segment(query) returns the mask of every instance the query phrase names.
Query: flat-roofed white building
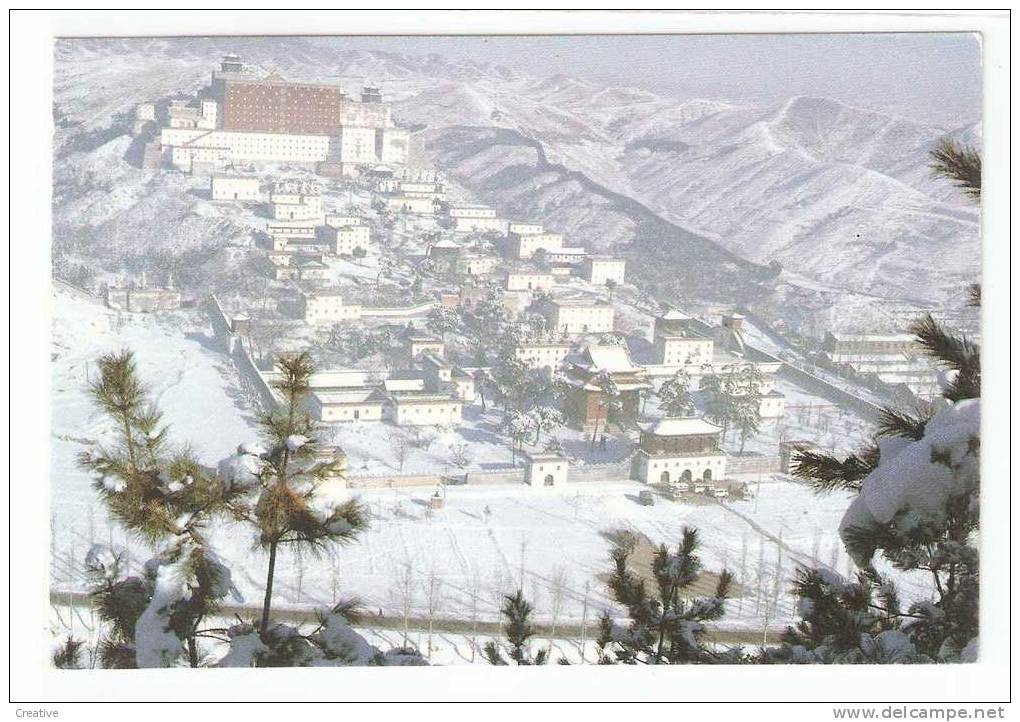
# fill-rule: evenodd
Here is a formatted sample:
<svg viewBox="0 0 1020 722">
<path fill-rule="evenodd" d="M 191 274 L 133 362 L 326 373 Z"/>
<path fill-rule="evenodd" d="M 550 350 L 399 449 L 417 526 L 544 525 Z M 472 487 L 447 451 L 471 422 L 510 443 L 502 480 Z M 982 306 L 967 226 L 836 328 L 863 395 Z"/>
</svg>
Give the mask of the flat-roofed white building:
<svg viewBox="0 0 1020 722">
<path fill-rule="evenodd" d="M 511 253 L 516 259 L 531 259 L 539 249 L 544 250 L 548 253 L 560 249 L 563 245 L 563 238 L 562 234 L 547 232 L 533 234 L 508 234 L 508 242 Z"/>
<path fill-rule="evenodd" d="M 316 224 L 304 222 L 298 223 L 286 221 L 273 220 L 267 222 L 266 231 L 268 235 L 275 237 L 299 238 L 312 239 L 316 239 Z"/>
<path fill-rule="evenodd" d="M 699 369 L 704 365 L 712 362 L 714 351 L 714 338 L 710 328 L 684 313 L 674 309 L 657 318 L 654 325 L 653 338 L 658 363 L 668 366 L 689 366 Z"/>
<path fill-rule="evenodd" d="M 345 390 L 313 390 L 310 396 L 310 409 L 314 419 L 325 422 L 383 421 L 385 396 L 376 389 L 364 388 Z"/>
<path fill-rule="evenodd" d="M 582 263 L 589 255 L 587 250 L 581 247 L 562 247 L 555 250 L 548 250 L 543 253 L 543 259 L 547 264 L 567 266 L 576 266 Z"/>
<path fill-rule="evenodd" d="M 718 443 L 723 429 L 700 418 L 664 418 L 642 428 L 639 449 L 635 455 L 632 468 L 633 474 L 636 479 L 647 484 L 677 484 L 681 485 L 712 484 L 725 478 L 726 458 Z"/>
<path fill-rule="evenodd" d="M 464 275 L 475 276 L 485 275 L 493 272 L 499 263 L 499 259 L 493 256 L 473 255 L 463 255 L 458 262 L 458 271 Z"/>
<path fill-rule="evenodd" d="M 624 284 L 626 261 L 606 256 L 589 256 L 582 264 L 584 276 L 589 282 L 595 285 L 605 285 L 610 281 L 618 285 Z"/>
<path fill-rule="evenodd" d="M 567 344 L 549 341 L 551 342 L 526 342 L 519 345 L 516 351 L 517 358 L 532 368 L 540 369 L 544 368 L 555 369 L 562 365 L 563 361 L 570 354 L 571 346 Z"/>
<path fill-rule="evenodd" d="M 680 366 L 691 365 L 699 367 L 712 361 L 714 343 L 712 338 L 707 338 L 697 335 L 684 335 L 665 333 L 660 333 L 655 335 L 654 343 L 656 351 L 656 358 L 662 365 L 671 366 Z"/>
<path fill-rule="evenodd" d="M 352 224 L 344 226 L 325 225 L 318 228 L 317 233 L 318 239 L 328 245 L 331 252 L 337 255 L 351 255 L 359 247 L 365 250 L 369 247 L 370 239 L 370 226 L 362 224 Z"/>
<path fill-rule="evenodd" d="M 212 131 L 194 128 L 170 128 L 161 129 L 161 147 L 170 150 L 173 166 L 185 171 L 192 171 L 192 162 L 204 157 L 203 151 L 215 150 L 219 159 L 224 163 L 240 160 L 255 161 L 287 161 L 313 164 L 329 159 L 332 142 L 330 135 L 299 135 L 268 133 L 240 132 L 217 130 Z"/>
<path fill-rule="evenodd" d="M 559 488 L 565 486 L 568 480 L 569 466 L 569 460 L 561 455 L 546 453 L 528 453 L 525 469 L 525 482 L 534 487 L 544 487 Z"/>
<path fill-rule="evenodd" d="M 550 273 L 531 270 L 510 270 L 506 272 L 505 282 L 505 286 L 508 291 L 523 291 L 548 290 L 552 288 L 554 284 L 554 278 Z"/>
<path fill-rule="evenodd" d="M 614 323 L 614 308 L 607 304 L 592 301 L 576 300 L 551 300 L 548 305 L 547 317 L 551 328 L 558 332 L 571 334 L 612 332 Z"/>
<path fill-rule="evenodd" d="M 345 321 L 354 320 L 361 318 L 362 306 L 345 304 L 341 294 L 333 292 L 319 292 L 312 294 L 306 293 L 301 295 L 301 308 L 305 322 L 314 325 L 328 324 Z"/>
<path fill-rule="evenodd" d="M 447 207 L 447 215 L 450 229 L 459 232 L 495 232 L 504 233 L 507 225 L 505 220 L 497 217 L 496 210 L 488 206 L 478 205 L 456 205 Z"/>
<path fill-rule="evenodd" d="M 340 228 L 352 225 L 368 224 L 363 216 L 338 214 L 325 214 L 324 219 L 325 224 L 333 227 Z"/>
<path fill-rule="evenodd" d="M 463 401 L 448 394 L 423 392 L 393 392 L 390 399 L 390 420 L 398 426 L 457 426 L 462 420 Z"/>
<path fill-rule="evenodd" d="M 440 183 L 419 181 L 399 180 L 397 190 L 402 194 L 420 197 L 426 197 L 441 201 L 445 201 L 446 197 L 445 187 Z"/>
<path fill-rule="evenodd" d="M 508 224 L 508 234 L 529 235 L 540 234 L 544 232 L 544 228 L 543 224 L 530 222 L 513 221 Z"/>
<path fill-rule="evenodd" d="M 407 337 L 407 348 L 408 356 L 411 360 L 415 360 L 423 353 L 428 352 L 442 358 L 445 352 L 445 343 L 440 339 L 433 336 L 422 334 L 413 334 Z"/>
<path fill-rule="evenodd" d="M 473 402 L 476 396 L 476 391 L 475 382 L 473 376 L 462 369 L 458 367 L 454 367 L 450 382 L 456 397 L 468 403 Z"/>
<path fill-rule="evenodd" d="M 300 181 L 281 181 L 276 184 L 269 197 L 271 211 L 274 220 L 293 221 L 313 221 L 322 222 L 323 214 L 321 187 L 317 184 Z"/>
<path fill-rule="evenodd" d="M 771 419 L 782 418 L 785 413 L 785 395 L 773 389 L 762 395 L 759 404 L 759 414 L 762 419 Z"/>
<path fill-rule="evenodd" d="M 256 201 L 260 199 L 260 183 L 258 177 L 226 175 L 213 175 L 210 179 L 210 193 L 212 201 Z"/>
<path fill-rule="evenodd" d="M 273 277 L 277 280 L 323 281 L 328 279 L 330 274 L 329 267 L 317 256 L 292 254 L 289 262 L 285 265 L 273 265 Z"/>
<path fill-rule="evenodd" d="M 428 216 L 435 215 L 438 207 L 436 201 L 432 198 L 428 196 L 420 196 L 401 194 L 389 195 L 384 198 L 384 204 L 387 210 L 393 213 L 397 213 Z"/>
<path fill-rule="evenodd" d="M 373 127 L 350 125 L 344 125 L 339 128 L 339 153 L 341 163 L 358 164 L 374 163 L 379 160 L 376 150 L 377 129 Z"/>
</svg>

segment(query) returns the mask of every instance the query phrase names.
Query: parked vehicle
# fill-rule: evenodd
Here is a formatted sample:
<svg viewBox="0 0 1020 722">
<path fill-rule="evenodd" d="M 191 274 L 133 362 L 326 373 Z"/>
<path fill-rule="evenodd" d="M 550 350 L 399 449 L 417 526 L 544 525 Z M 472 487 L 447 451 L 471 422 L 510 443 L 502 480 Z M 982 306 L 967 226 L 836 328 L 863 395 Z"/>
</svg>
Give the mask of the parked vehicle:
<svg viewBox="0 0 1020 722">
<path fill-rule="evenodd" d="M 654 506 L 655 502 L 654 493 L 650 490 L 642 490 L 639 494 L 639 504 L 646 506 Z"/>
</svg>

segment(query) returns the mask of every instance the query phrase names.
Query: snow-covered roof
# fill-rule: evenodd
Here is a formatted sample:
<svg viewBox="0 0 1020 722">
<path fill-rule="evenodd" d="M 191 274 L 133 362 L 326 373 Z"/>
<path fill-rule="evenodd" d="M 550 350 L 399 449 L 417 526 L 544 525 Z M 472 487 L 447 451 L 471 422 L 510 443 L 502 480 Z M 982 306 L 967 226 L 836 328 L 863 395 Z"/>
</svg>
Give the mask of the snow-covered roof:
<svg viewBox="0 0 1020 722">
<path fill-rule="evenodd" d="M 423 391 L 425 386 L 425 380 L 423 376 L 418 378 L 391 378 L 383 381 L 383 385 L 386 391 L 390 392 Z"/>
<path fill-rule="evenodd" d="M 629 373 L 643 371 L 643 367 L 635 366 L 631 361 L 626 347 L 615 345 L 590 345 L 585 350 L 584 355 L 590 363 L 589 368 L 606 371 L 612 373 Z"/>
<path fill-rule="evenodd" d="M 374 389 L 358 389 L 349 391 L 313 392 L 314 397 L 322 405 L 339 405 L 371 402 L 382 403 L 382 399 Z"/>
<path fill-rule="evenodd" d="M 546 250 L 546 256 L 557 255 L 587 255 L 587 250 L 582 247 L 563 247 L 553 250 Z"/>
<path fill-rule="evenodd" d="M 647 433 L 659 436 L 678 436 L 720 433 L 722 428 L 700 418 L 694 417 L 688 418 L 669 417 L 658 420 L 642 429 Z"/>
<path fill-rule="evenodd" d="M 419 362 L 427 363 L 436 368 L 451 368 L 451 364 L 430 349 L 427 349 L 418 356 Z"/>
<path fill-rule="evenodd" d="M 455 242 L 449 239 L 442 239 L 432 245 L 432 248 L 461 249 L 461 246 Z"/>
<path fill-rule="evenodd" d="M 569 349 L 572 344 L 552 340 L 547 341 L 531 341 L 521 342 L 518 347 L 519 349 L 538 348 L 556 348 Z"/>
<path fill-rule="evenodd" d="M 831 332 L 830 330 L 829 335 L 839 341 L 872 342 L 897 342 L 908 343 L 916 341 L 915 337 L 909 334 L 869 334 L 851 333 Z"/>
<path fill-rule="evenodd" d="M 568 462 L 568 458 L 560 454 L 548 453 L 541 453 L 538 452 L 534 453 L 527 453 L 527 458 L 533 462 L 541 461 L 545 462 L 554 461 Z"/>
<path fill-rule="evenodd" d="M 576 298 L 562 298 L 554 299 L 550 302 L 557 307 L 576 307 L 599 308 L 613 308 L 608 304 L 595 299 L 588 299 Z"/>
<path fill-rule="evenodd" d="M 392 395 L 393 402 L 398 405 L 417 404 L 463 404 L 462 400 L 450 394 L 433 393 L 413 392 L 404 392 L 402 393 L 396 393 Z"/>
<path fill-rule="evenodd" d="M 506 272 L 507 276 L 550 276 L 551 274 L 547 271 L 530 268 L 520 268 L 509 268 Z"/>
<path fill-rule="evenodd" d="M 689 315 L 682 312 L 676 309 L 671 309 L 661 316 L 660 315 L 660 319 L 665 320 L 688 320 L 691 318 Z"/>
</svg>

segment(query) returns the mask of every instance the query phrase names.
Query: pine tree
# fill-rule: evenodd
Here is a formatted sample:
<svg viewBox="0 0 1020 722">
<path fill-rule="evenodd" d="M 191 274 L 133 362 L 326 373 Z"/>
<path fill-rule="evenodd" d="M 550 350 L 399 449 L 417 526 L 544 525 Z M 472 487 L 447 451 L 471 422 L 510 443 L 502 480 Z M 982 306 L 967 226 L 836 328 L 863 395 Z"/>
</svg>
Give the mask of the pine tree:
<svg viewBox="0 0 1020 722">
<path fill-rule="evenodd" d="M 602 432 L 604 433 L 610 422 L 620 422 L 620 413 L 623 408 L 621 394 L 617 385 L 611 374 L 605 371 L 600 371 L 589 381 L 599 389 L 598 404 L 605 412 Z M 594 449 L 599 429 L 597 416 L 596 422 L 592 432 L 591 447 Z"/>
<path fill-rule="evenodd" d="M 872 568 L 859 571 L 855 580 L 847 580 L 827 569 L 799 570 L 793 590 L 799 599 L 798 610 L 802 620 L 784 632 L 781 647 L 761 650 L 760 661 L 765 663 L 840 664 L 929 663 L 931 658 L 918 652 L 908 635 L 902 629 L 904 617 L 895 587 Z"/>
<path fill-rule="evenodd" d="M 316 425 L 303 409 L 314 367 L 308 353 L 279 358 L 278 366 L 283 375 L 272 384 L 282 398 L 281 406 L 263 413 L 260 418 L 263 434 L 270 447 L 258 475 L 261 488 L 256 504 L 242 503 L 233 506 L 236 513 L 254 525 L 258 533 L 258 545 L 269 553 L 264 599 L 259 631 L 268 634 L 278 552 L 281 547 L 295 546 L 318 554 L 332 544 L 352 542 L 367 525 L 367 511 L 356 498 L 328 507 L 322 507 L 315 491 L 323 482 L 340 472 L 338 459 L 317 460 Z"/>
<path fill-rule="evenodd" d="M 229 644 L 228 655 L 214 663 L 220 666 L 332 666 L 354 664 L 425 664 L 419 655 L 399 648 L 382 653 L 349 626 L 356 620 L 354 604 L 342 602 L 319 616 L 319 624 L 310 632 L 285 624 L 269 624 L 276 552 L 280 546 L 293 544 L 316 553 L 330 544 L 348 542 L 366 525 L 366 513 L 357 500 L 327 506 L 313 493 L 323 478 L 338 472 L 336 459 L 317 463 L 313 423 L 300 409 L 313 368 L 306 354 L 280 360 L 283 376 L 276 386 L 285 400 L 282 408 L 262 415 L 263 428 L 273 447 L 267 452 L 254 444 L 241 444 L 237 455 L 221 463 L 216 476 L 207 475 L 186 450 L 171 447 L 166 429 L 139 378 L 130 351 L 100 358 L 100 377 L 90 388 L 97 403 L 111 421 L 113 441 L 81 454 L 80 463 L 95 474 L 94 484 L 115 519 L 156 549 L 138 576 L 128 574 L 123 556 L 102 545 L 93 545 L 85 559 L 92 599 L 104 628 L 94 660 L 103 668 L 175 666 L 184 655 L 191 667 L 211 663 L 199 642 L 210 639 Z M 227 629 L 206 627 L 202 622 L 218 612 L 218 603 L 234 591 L 229 568 L 220 561 L 203 533 L 214 517 L 251 522 L 259 531 L 259 543 L 271 552 L 261 623 L 242 621 Z M 54 653 L 54 663 L 63 667 L 80 665 L 80 644 L 71 639 Z"/>
<path fill-rule="evenodd" d="M 979 199 L 981 192 L 981 174 L 982 166 L 980 153 L 974 149 L 956 142 L 950 138 L 946 137 L 940 140 L 934 149 L 930 151 L 932 175 L 950 180 L 970 196 Z"/>
<path fill-rule="evenodd" d="M 509 659 L 517 665 L 542 665 L 548 662 L 548 650 L 543 648 L 532 654 L 529 648 L 532 639 L 535 635 L 531 622 L 533 608 L 525 598 L 522 589 L 517 589 L 513 594 L 505 595 L 501 609 L 501 615 L 504 621 L 503 629 L 509 648 Z M 496 641 L 488 641 L 484 647 L 483 654 L 488 662 L 493 665 L 505 665 L 509 664 Z"/>
<path fill-rule="evenodd" d="M 734 397 L 729 391 L 730 385 L 726 377 L 715 374 L 702 376 L 699 387 L 706 397 L 704 414 L 706 419 L 722 427 L 722 436 L 724 440 L 735 415 L 735 408 Z"/>
<path fill-rule="evenodd" d="M 318 612 L 316 625 L 310 630 L 282 623 L 274 624 L 262 634 L 252 623 L 240 622 L 223 631 L 230 648 L 228 652 L 218 663 L 218 667 L 308 667 L 365 665 L 370 666 L 420 666 L 428 664 L 417 652 L 407 648 L 397 648 L 382 652 L 351 628 L 362 619 L 356 601 L 346 600 L 338 603 L 328 611 Z"/>
<path fill-rule="evenodd" d="M 944 178 L 951 181 L 966 194 L 975 200 L 980 202 L 981 192 L 981 177 L 982 163 L 980 153 L 976 150 L 958 143 L 946 136 L 930 152 L 930 168 L 933 176 Z M 970 305 L 979 307 L 981 299 L 981 285 L 977 283 L 971 285 L 968 291 Z"/>
<path fill-rule="evenodd" d="M 78 669 L 82 668 L 82 650 L 85 645 L 84 641 L 76 639 L 69 635 L 53 653 L 52 658 L 53 666 L 59 669 Z"/>
<path fill-rule="evenodd" d="M 79 465 L 95 474 L 94 486 L 114 519 L 156 549 L 156 555 L 147 563 L 145 577 L 120 578 L 120 565 L 112 551 L 99 546 L 92 548 L 86 560 L 100 617 L 112 627 L 112 635 L 99 643 L 102 660 L 118 666 L 164 666 L 176 664 L 186 645 L 189 665 L 199 666 L 198 638 L 201 621 L 216 611 L 218 603 L 231 589 L 229 570 L 218 562 L 203 532 L 211 519 L 227 513 L 241 491 L 225 487 L 216 479 L 206 474 L 188 450 L 171 447 L 159 410 L 149 400 L 147 390 L 139 379 L 132 353 L 127 350 L 99 358 L 100 376 L 89 388 L 94 401 L 112 423 L 114 443 L 97 446 L 79 455 Z"/>
<path fill-rule="evenodd" d="M 757 366 L 751 365 L 740 370 L 730 381 L 731 391 L 732 419 L 740 437 L 740 452 L 743 453 L 746 440 L 754 436 L 759 431 L 761 424 L 761 389 L 765 379 Z"/>
<path fill-rule="evenodd" d="M 430 331 L 438 336 L 445 342 L 448 333 L 452 333 L 457 331 L 460 325 L 460 318 L 456 311 L 443 307 L 432 309 L 428 315 L 426 322 L 426 326 Z"/>
<path fill-rule="evenodd" d="M 510 438 L 513 464 L 516 465 L 516 455 L 531 436 L 533 427 L 533 421 L 528 415 L 515 409 L 505 411 L 500 429 Z"/>
<path fill-rule="evenodd" d="M 562 426 L 565 422 L 563 415 L 558 409 L 552 406 L 543 405 L 534 407 L 527 413 L 532 425 L 535 430 L 535 437 L 532 443 L 537 444 L 539 443 L 542 432 L 551 433 L 556 429 Z"/>
<path fill-rule="evenodd" d="M 963 661 L 975 659 L 977 645 L 979 570 L 976 538 L 979 524 L 980 386 L 980 356 L 977 344 L 950 332 L 928 315 L 911 326 L 919 344 L 947 371 L 942 402 L 922 407 L 915 412 L 885 409 L 874 444 L 844 459 L 804 452 L 795 457 L 794 474 L 811 482 L 821 493 L 844 489 L 854 497 L 840 527 L 845 549 L 863 571 L 855 584 L 821 570 L 800 579 L 795 591 L 801 596 L 808 633 L 800 626 L 788 633 L 779 658 L 822 662 L 834 654 L 846 659 L 867 661 L 873 658 L 863 641 L 854 648 L 854 634 L 864 641 L 883 635 L 888 647 L 883 653 L 885 661 Z M 906 611 L 888 601 L 896 596 L 891 583 L 880 578 L 874 567 L 874 555 L 881 554 L 895 569 L 926 574 L 931 582 L 932 598 L 914 602 Z M 865 600 L 876 587 L 887 600 L 879 608 L 867 601 L 869 618 L 820 613 L 834 596 Z"/>
<path fill-rule="evenodd" d="M 661 409 L 666 416 L 673 417 L 684 417 L 694 415 L 695 407 L 690 389 L 690 377 L 684 369 L 680 369 L 662 384 L 657 394 L 661 402 Z"/>
<path fill-rule="evenodd" d="M 706 623 L 722 618 L 732 579 L 731 573 L 725 570 L 720 573 L 714 596 L 705 598 L 689 598 L 685 595 L 697 581 L 701 572 L 701 563 L 698 555 L 699 539 L 695 529 L 685 527 L 675 553 L 662 544 L 654 554 L 652 572 L 655 584 L 654 591 L 649 592 L 645 581 L 628 567 L 634 548 L 633 540 L 619 542 L 611 552 L 614 568 L 608 584 L 615 601 L 626 608 L 630 622 L 626 629 L 617 624 L 607 611 L 601 618 L 598 644 L 600 664 L 648 664 L 735 663 L 743 660 L 738 650 L 716 650 L 705 643 Z"/>
</svg>

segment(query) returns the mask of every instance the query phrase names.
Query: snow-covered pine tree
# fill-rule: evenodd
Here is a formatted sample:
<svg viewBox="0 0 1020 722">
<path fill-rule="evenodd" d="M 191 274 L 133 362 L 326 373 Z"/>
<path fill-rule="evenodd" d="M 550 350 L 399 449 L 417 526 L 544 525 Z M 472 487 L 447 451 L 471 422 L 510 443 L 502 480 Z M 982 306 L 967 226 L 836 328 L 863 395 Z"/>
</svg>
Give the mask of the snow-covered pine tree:
<svg viewBox="0 0 1020 722">
<path fill-rule="evenodd" d="M 589 382 L 600 389 L 598 401 L 599 406 L 605 410 L 605 417 L 602 428 L 602 433 L 604 434 L 610 422 L 620 422 L 620 413 L 623 408 L 620 391 L 611 374 L 603 370 L 598 372 Z M 599 431 L 598 417 L 592 431 L 591 442 L 591 448 L 595 447 L 596 442 Z"/>
<path fill-rule="evenodd" d="M 811 482 L 820 491 L 845 490 L 854 496 L 839 528 L 846 550 L 865 575 L 852 583 L 828 572 L 799 577 L 797 588 L 811 633 L 798 629 L 788 631 L 783 648 L 775 652 L 776 658 L 821 661 L 834 657 L 842 659 L 873 658 L 865 643 L 882 637 L 896 649 L 883 651 L 888 661 L 970 661 L 976 658 L 978 635 L 978 557 L 981 351 L 972 341 L 952 333 L 928 315 L 911 326 L 918 342 L 946 372 L 942 400 L 909 413 L 892 409 L 884 410 L 875 443 L 843 459 L 809 451 L 798 454 L 793 473 Z M 905 610 L 887 601 L 896 597 L 890 581 L 881 580 L 874 568 L 874 555 L 880 554 L 897 569 L 927 574 L 931 582 L 931 598 L 914 602 Z M 839 597 L 865 598 L 871 587 L 879 587 L 886 601 L 877 606 L 869 603 L 870 631 L 864 636 L 857 635 L 863 621 L 846 615 L 814 613 Z"/>
<path fill-rule="evenodd" d="M 113 518 L 156 550 L 155 556 L 146 563 L 143 577 L 124 576 L 121 561 L 110 549 L 97 545 L 90 550 L 85 562 L 92 582 L 91 592 L 100 617 L 112 631 L 100 641 L 99 657 L 103 666 L 131 667 L 174 666 L 186 650 L 189 665 L 198 667 L 201 657 L 198 642 L 202 620 L 216 611 L 218 602 L 232 590 L 229 570 L 218 561 L 205 536 L 204 527 L 213 518 L 227 513 L 242 491 L 224 486 L 218 479 L 206 473 L 187 449 L 172 447 L 158 408 L 151 402 L 144 384 L 139 379 L 133 354 L 126 350 L 99 358 L 99 378 L 89 386 L 93 400 L 111 422 L 112 442 L 98 444 L 79 455 L 79 464 L 94 474 L 94 486 Z"/>
<path fill-rule="evenodd" d="M 220 667 L 321 667 L 354 666 L 420 666 L 428 664 L 416 651 L 406 648 L 395 648 L 384 652 L 371 644 L 352 628 L 362 617 L 354 601 L 342 601 L 326 612 L 317 612 L 317 624 L 309 631 L 293 625 L 277 623 L 261 634 L 255 624 L 244 622 L 231 626 L 225 633 L 230 646 L 228 653 L 216 664 Z"/>
<path fill-rule="evenodd" d="M 735 415 L 735 408 L 734 397 L 731 391 L 731 384 L 725 375 L 711 373 L 702 377 L 698 388 L 705 394 L 705 407 L 704 414 L 706 419 L 722 427 L 722 437 L 725 438 Z"/>
<path fill-rule="evenodd" d="M 259 633 L 269 634 L 276 563 L 280 548 L 301 547 L 315 554 L 332 544 L 350 543 L 367 525 L 367 511 L 357 498 L 338 503 L 325 502 L 316 490 L 327 479 L 340 473 L 341 459 L 317 459 L 316 424 L 303 408 L 314 366 L 308 353 L 279 357 L 277 364 L 282 375 L 272 383 L 282 398 L 282 405 L 261 413 L 260 420 L 264 437 L 270 446 L 257 473 L 259 492 L 256 503 L 240 502 L 233 504 L 234 513 L 252 524 L 258 532 L 258 544 L 268 552 L 267 577 Z"/>
<path fill-rule="evenodd" d="M 952 181 L 968 195 L 976 199 L 980 199 L 982 166 L 980 153 L 975 149 L 957 142 L 951 138 L 947 137 L 941 139 L 930 153 L 932 174 Z"/>
<path fill-rule="evenodd" d="M 665 381 L 659 389 L 657 394 L 661 403 L 660 408 L 665 415 L 671 417 L 686 417 L 694 414 L 695 408 L 690 388 L 690 378 L 685 369 L 680 369 L 671 377 Z"/>
<path fill-rule="evenodd" d="M 426 328 L 430 331 L 438 336 L 445 342 L 448 333 L 452 333 L 457 331 L 460 325 L 460 317 L 458 313 L 452 309 L 444 307 L 440 307 L 432 310 L 428 315 L 426 322 Z"/>
<path fill-rule="evenodd" d="M 730 393 L 732 409 L 732 420 L 740 439 L 740 451 L 742 454 L 747 440 L 757 434 L 761 425 L 761 389 L 764 383 L 763 375 L 756 365 L 749 365 L 738 372 L 730 381 L 731 388 Z"/>
<path fill-rule="evenodd" d="M 503 620 L 503 631 L 508 647 L 509 660 L 518 665 L 542 665 L 548 662 L 548 649 L 542 648 L 532 654 L 530 647 L 531 639 L 535 634 L 531 621 L 533 610 L 532 606 L 525 597 L 522 589 L 517 589 L 514 593 L 504 596 L 500 612 Z M 510 663 L 504 656 L 497 641 L 488 641 L 483 648 L 483 655 L 491 665 L 506 665 Z"/>
<path fill-rule="evenodd" d="M 563 414 L 556 407 L 547 405 L 540 405 L 532 408 L 527 414 L 530 419 L 535 431 L 535 437 L 532 443 L 538 445 L 542 432 L 550 433 L 562 426 L 565 422 Z"/>
<path fill-rule="evenodd" d="M 847 579 L 828 569 L 799 569 L 793 588 L 799 600 L 797 610 L 801 620 L 784 632 L 781 646 L 763 652 L 760 660 L 769 663 L 810 664 L 818 663 L 837 664 L 930 663 L 932 659 L 918 651 L 902 628 L 904 615 L 895 587 L 871 568 L 859 571 L 854 579 Z"/>
<path fill-rule="evenodd" d="M 529 415 L 515 409 L 505 410 L 500 429 L 511 439 L 512 463 L 516 466 L 516 456 L 533 433 L 533 420 Z"/>
<path fill-rule="evenodd" d="M 82 654 L 82 650 L 85 645 L 85 642 L 68 635 L 53 653 L 52 660 L 53 666 L 59 669 L 79 669 L 83 667 Z"/>
<path fill-rule="evenodd" d="M 941 139 L 937 145 L 929 152 L 932 176 L 944 178 L 951 181 L 966 194 L 976 201 L 981 201 L 982 165 L 981 156 L 978 150 L 962 144 L 947 136 Z M 981 287 L 979 283 L 970 285 L 969 292 L 971 305 L 980 305 L 981 297 Z"/>
<path fill-rule="evenodd" d="M 617 624 L 607 611 L 600 620 L 600 635 L 597 643 L 599 664 L 647 664 L 736 663 L 744 660 L 738 649 L 716 649 L 705 643 L 706 623 L 722 618 L 732 579 L 730 572 L 725 570 L 720 573 L 714 595 L 710 597 L 689 597 L 689 592 L 701 574 L 701 563 L 697 551 L 700 543 L 696 529 L 685 527 L 675 553 L 662 544 L 655 552 L 652 567 L 655 589 L 650 593 L 645 581 L 628 566 L 635 547 L 632 543 L 619 543 L 611 550 L 614 568 L 608 584 L 614 600 L 625 608 L 630 622 L 626 627 Z"/>
<path fill-rule="evenodd" d="M 811 481 L 821 491 L 846 490 L 855 497 L 840 527 L 846 550 L 863 570 L 855 583 L 818 570 L 802 574 L 796 583 L 804 621 L 788 631 L 782 648 L 770 654 L 780 661 L 823 661 L 836 655 L 854 660 L 875 655 L 865 641 L 879 642 L 884 661 L 972 661 L 977 657 L 979 565 L 976 537 L 979 525 L 980 387 L 980 348 L 972 341 L 947 330 L 928 314 L 911 327 L 920 345 L 944 369 L 942 401 L 911 413 L 885 409 L 876 442 L 844 459 L 804 452 L 796 460 L 795 474 Z M 951 180 L 974 199 L 981 199 L 981 154 L 946 138 L 931 151 L 931 173 Z M 927 573 L 932 581 L 932 599 L 917 601 L 903 612 L 891 583 L 878 576 L 871 560 L 879 552 L 898 569 Z M 870 629 L 863 634 L 861 619 L 830 612 L 832 598 L 851 597 L 865 606 Z M 980 284 L 970 287 L 971 305 L 981 305 Z M 883 599 L 879 605 L 867 601 L 873 588 L 880 588 Z"/>
</svg>

